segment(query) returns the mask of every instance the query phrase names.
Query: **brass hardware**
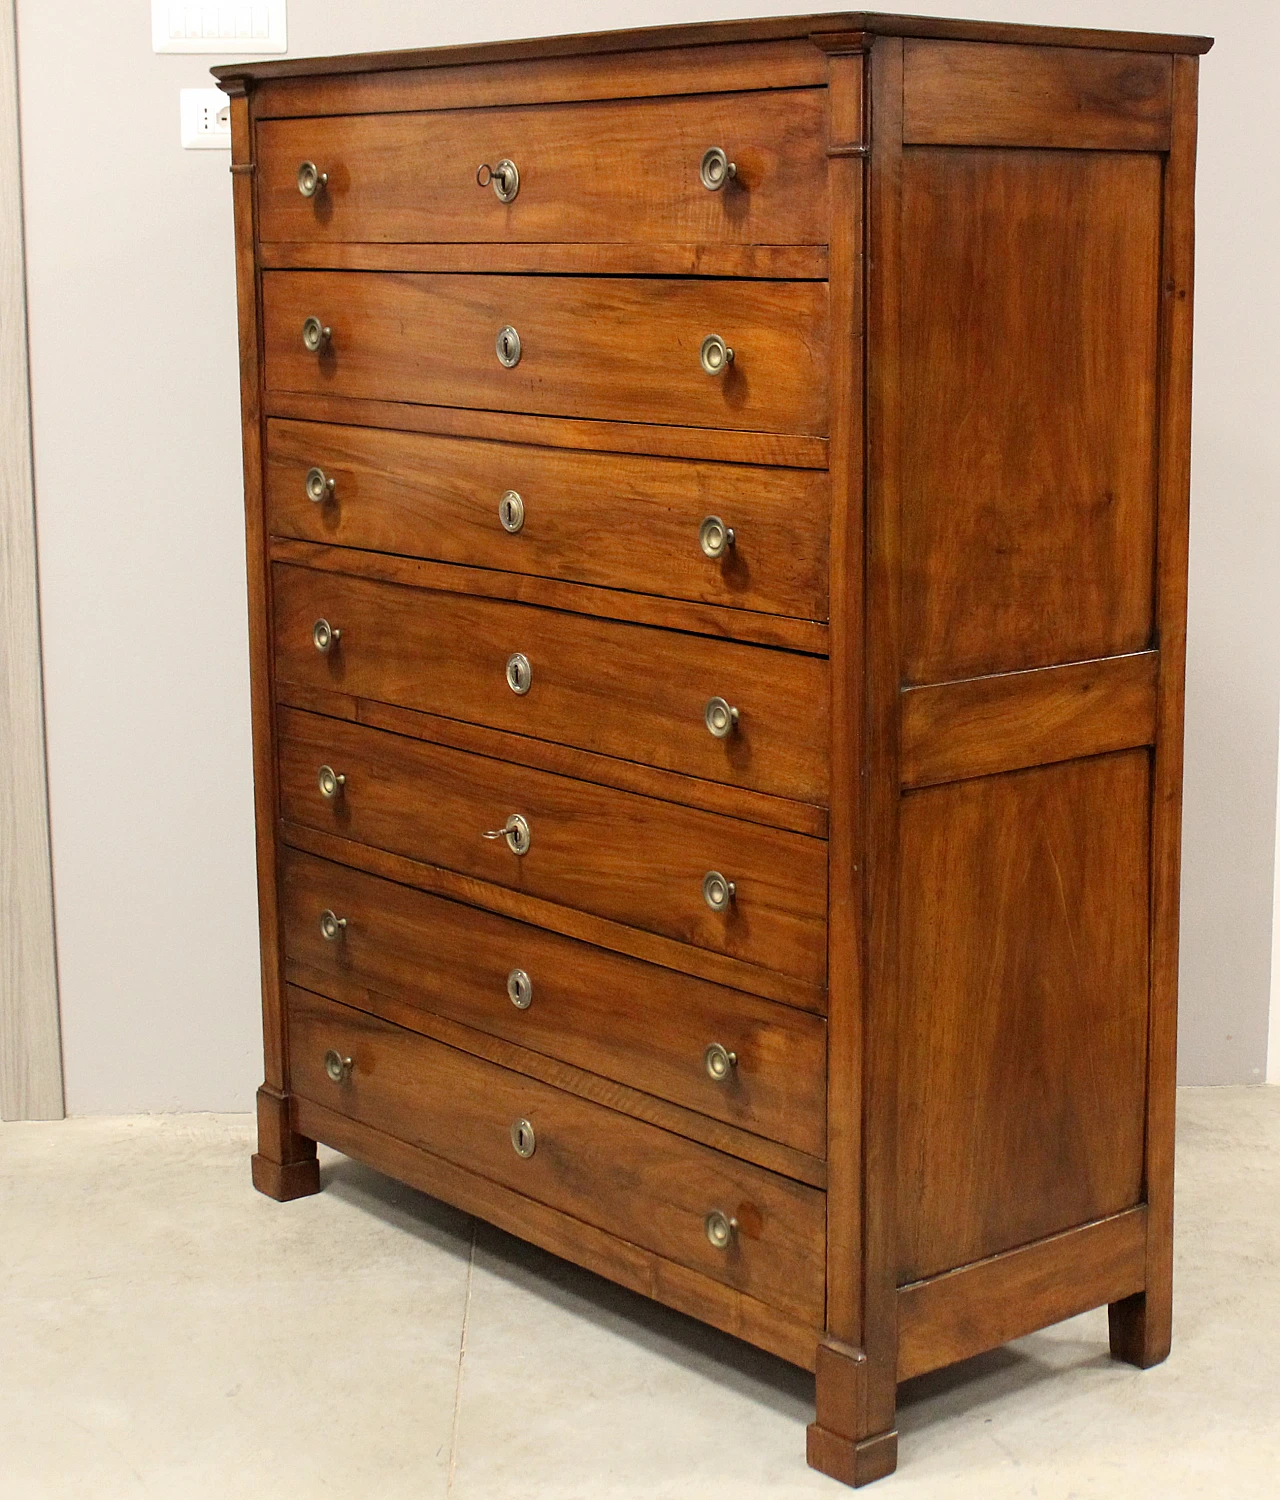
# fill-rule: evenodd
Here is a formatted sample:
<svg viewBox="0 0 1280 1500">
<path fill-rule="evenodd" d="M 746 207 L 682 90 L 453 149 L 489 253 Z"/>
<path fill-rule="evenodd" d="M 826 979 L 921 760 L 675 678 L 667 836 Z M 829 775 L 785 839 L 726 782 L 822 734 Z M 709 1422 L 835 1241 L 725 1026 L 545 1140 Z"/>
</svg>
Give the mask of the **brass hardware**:
<svg viewBox="0 0 1280 1500">
<path fill-rule="evenodd" d="M 339 642 L 341 635 L 341 629 L 332 626 L 324 617 L 316 620 L 313 626 L 312 638 L 315 648 L 322 654 L 328 654 Z"/>
<path fill-rule="evenodd" d="M 518 968 L 511 970 L 507 978 L 507 992 L 512 1005 L 524 1011 L 531 1005 L 533 990 L 532 980 L 525 970 Z"/>
<path fill-rule="evenodd" d="M 506 325 L 498 331 L 495 342 L 496 351 L 499 362 L 506 368 L 514 368 L 521 359 L 522 349 L 520 337 L 516 329 L 510 325 Z"/>
<path fill-rule="evenodd" d="M 332 331 L 330 327 L 325 325 L 316 317 L 310 316 L 304 322 L 302 332 L 303 344 L 307 351 L 313 353 L 320 353 L 330 341 Z"/>
<path fill-rule="evenodd" d="M 519 493 L 513 490 L 507 490 L 500 499 L 498 511 L 501 524 L 508 533 L 515 534 L 522 529 L 525 517 L 524 503 Z"/>
<path fill-rule="evenodd" d="M 321 503 L 332 497 L 336 486 L 334 478 L 327 476 L 321 467 L 313 467 L 308 470 L 305 480 L 305 490 L 308 499 L 314 503 Z"/>
<path fill-rule="evenodd" d="M 492 186 L 496 196 L 503 203 L 509 203 L 517 196 L 520 184 L 518 168 L 511 159 L 503 159 L 491 167 L 488 163 L 482 163 L 476 172 L 476 183 L 482 187 Z"/>
<path fill-rule="evenodd" d="M 342 793 L 346 779 L 345 774 L 337 773 L 329 764 L 324 764 L 319 768 L 318 777 L 318 784 L 321 795 L 328 801 L 333 801 Z"/>
<path fill-rule="evenodd" d="M 320 171 L 313 161 L 304 161 L 298 167 L 296 177 L 298 190 L 303 197 L 309 199 L 314 197 L 325 189 L 328 179 L 327 173 Z"/>
<path fill-rule="evenodd" d="M 737 1218 L 728 1216 L 719 1210 L 714 1210 L 705 1217 L 704 1224 L 706 1236 L 711 1245 L 718 1250 L 724 1250 L 728 1248 L 739 1228 Z"/>
<path fill-rule="evenodd" d="M 710 334 L 704 338 L 700 351 L 701 366 L 708 375 L 717 376 L 725 373 L 734 360 L 734 350 L 717 334 Z"/>
<path fill-rule="evenodd" d="M 727 1081 L 738 1062 L 736 1053 L 728 1050 L 718 1043 L 712 1043 L 706 1048 L 703 1059 L 705 1071 L 711 1080 L 717 1083 Z"/>
<path fill-rule="evenodd" d="M 728 181 L 736 177 L 736 164 L 728 160 L 727 154 L 721 147 L 712 147 L 705 152 L 701 160 L 699 174 L 702 185 L 710 191 L 720 191 Z"/>
<path fill-rule="evenodd" d="M 724 698 L 716 696 L 707 702 L 704 712 L 704 721 L 709 732 L 718 739 L 725 739 L 736 730 L 739 722 L 739 710 L 729 704 Z"/>
<path fill-rule="evenodd" d="M 342 1055 L 334 1049 L 330 1049 L 326 1052 L 324 1060 L 326 1073 L 332 1082 L 339 1084 L 345 1081 L 350 1075 L 353 1065 L 353 1059 Z"/>
<path fill-rule="evenodd" d="M 517 1155 L 525 1159 L 532 1157 L 536 1149 L 536 1137 L 533 1125 L 527 1118 L 521 1118 L 513 1122 L 510 1128 L 510 1138 Z"/>
<path fill-rule="evenodd" d="M 532 669 L 528 658 L 522 653 L 516 652 L 508 658 L 505 669 L 506 681 L 513 693 L 522 696 L 529 692 L 532 679 Z"/>
<path fill-rule="evenodd" d="M 338 917 L 331 909 L 327 909 L 322 912 L 319 923 L 321 934 L 326 941 L 333 942 L 338 941 L 344 934 L 349 921 L 344 917 Z"/>
<path fill-rule="evenodd" d="M 706 874 L 702 883 L 702 892 L 706 903 L 711 910 L 719 912 L 726 910 L 736 895 L 736 884 L 726 879 L 724 875 L 717 871 L 711 871 Z"/>
<path fill-rule="evenodd" d="M 711 559 L 717 559 L 723 556 L 728 549 L 734 547 L 736 539 L 734 530 L 726 526 L 724 522 L 719 516 L 712 515 L 704 518 L 699 529 L 699 544 L 705 556 Z"/>
<path fill-rule="evenodd" d="M 503 828 L 483 832 L 482 837 L 488 840 L 496 840 L 504 838 L 512 852 L 521 857 L 527 853 L 531 843 L 531 829 L 523 816 L 514 813 L 509 815 Z"/>
</svg>

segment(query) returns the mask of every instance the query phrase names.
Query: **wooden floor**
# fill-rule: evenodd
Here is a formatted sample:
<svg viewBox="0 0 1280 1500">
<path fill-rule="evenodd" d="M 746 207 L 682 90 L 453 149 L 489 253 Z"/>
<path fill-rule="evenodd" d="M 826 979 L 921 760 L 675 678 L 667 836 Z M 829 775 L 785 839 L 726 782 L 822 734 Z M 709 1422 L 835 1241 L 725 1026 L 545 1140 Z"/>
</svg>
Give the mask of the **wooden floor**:
<svg viewBox="0 0 1280 1500">
<path fill-rule="evenodd" d="M 321 1153 L 325 1192 L 289 1205 L 274 1204 L 249 1187 L 249 1117 L 171 1116 L 0 1126 L 0 1393 L 3 1500 L 180 1496 L 184 1500 L 436 1500 L 642 1500 L 770 1500 L 849 1493 L 804 1466 L 804 1430 L 812 1405 L 812 1377 L 573 1268 L 329 1153 Z M 868 1493 L 908 1500 L 1088 1496 L 1090 1500 L 1274 1495 L 1280 1446 L 1280 1088 L 1183 1090 L 1180 1095 L 1175 1351 L 1167 1364 L 1145 1373 L 1108 1361 L 1105 1312 L 1093 1313 L 902 1388 L 900 1471 Z"/>
</svg>

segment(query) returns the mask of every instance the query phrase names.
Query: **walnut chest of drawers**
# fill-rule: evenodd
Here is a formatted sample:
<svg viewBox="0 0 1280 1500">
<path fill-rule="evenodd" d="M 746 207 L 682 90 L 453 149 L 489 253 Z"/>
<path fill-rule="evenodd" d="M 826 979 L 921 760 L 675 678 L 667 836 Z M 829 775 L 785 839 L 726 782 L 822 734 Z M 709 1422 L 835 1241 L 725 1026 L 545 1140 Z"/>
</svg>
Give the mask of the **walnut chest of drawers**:
<svg viewBox="0 0 1280 1500">
<path fill-rule="evenodd" d="M 217 69 L 232 102 L 265 1036 L 255 1184 L 281 1200 L 318 1190 L 317 1140 L 817 1373 L 809 1462 L 855 1484 L 894 1467 L 896 1383 L 1091 1307 L 1109 1304 L 1112 1352 L 1143 1367 L 1164 1358 L 1170 1339 L 1174 1050 L 1188 474 L 1196 39 L 928 21 L 854 14 Z"/>
</svg>

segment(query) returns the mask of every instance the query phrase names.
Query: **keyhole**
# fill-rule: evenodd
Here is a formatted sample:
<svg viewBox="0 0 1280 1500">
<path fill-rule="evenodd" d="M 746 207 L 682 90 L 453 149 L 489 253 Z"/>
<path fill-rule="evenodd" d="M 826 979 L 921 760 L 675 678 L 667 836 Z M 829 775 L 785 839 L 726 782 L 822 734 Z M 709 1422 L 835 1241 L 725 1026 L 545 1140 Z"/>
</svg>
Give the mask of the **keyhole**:
<svg viewBox="0 0 1280 1500">
<path fill-rule="evenodd" d="M 513 490 L 508 490 L 503 496 L 500 502 L 500 522 L 506 531 L 513 534 L 520 531 L 524 523 L 524 506 L 521 496 Z"/>
<path fill-rule="evenodd" d="M 520 1119 L 512 1123 L 510 1134 L 511 1140 L 514 1149 L 519 1156 L 526 1159 L 534 1154 L 536 1147 L 536 1139 L 534 1129 L 529 1119 Z"/>
</svg>

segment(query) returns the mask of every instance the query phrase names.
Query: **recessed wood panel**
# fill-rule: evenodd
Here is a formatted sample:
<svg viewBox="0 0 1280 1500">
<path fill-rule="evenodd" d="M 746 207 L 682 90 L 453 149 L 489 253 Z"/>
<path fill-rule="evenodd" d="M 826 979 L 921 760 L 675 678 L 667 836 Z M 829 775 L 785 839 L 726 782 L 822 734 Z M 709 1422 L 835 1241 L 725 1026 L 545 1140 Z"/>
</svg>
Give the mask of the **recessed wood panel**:
<svg viewBox="0 0 1280 1500">
<path fill-rule="evenodd" d="M 907 793 L 902 810 L 900 1045 L 899 1062 L 899 1281 L 915 1281 L 1133 1206 L 1141 1198 L 1148 975 L 1149 754 L 1140 750 Z"/>
<path fill-rule="evenodd" d="M 1137 651 L 1151 643 L 1154 557 L 1154 453 L 1161 168 L 1159 157 L 1127 154 L 916 148 L 903 154 L 904 283 L 902 329 L 904 446 L 902 512 L 904 669 L 908 682 L 930 682 Z"/>
<path fill-rule="evenodd" d="M 1167 148 L 1170 134 L 1172 69 L 1170 56 L 1052 46 L 1018 46 L 973 42 L 911 40 L 905 44 L 904 138 L 908 143 L 993 146 L 1021 146 L 1159 151 Z"/>
</svg>

